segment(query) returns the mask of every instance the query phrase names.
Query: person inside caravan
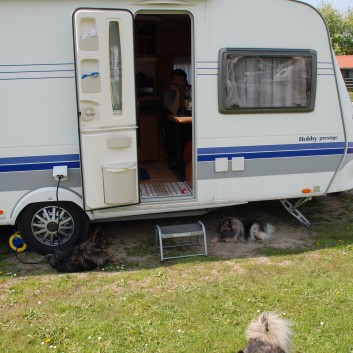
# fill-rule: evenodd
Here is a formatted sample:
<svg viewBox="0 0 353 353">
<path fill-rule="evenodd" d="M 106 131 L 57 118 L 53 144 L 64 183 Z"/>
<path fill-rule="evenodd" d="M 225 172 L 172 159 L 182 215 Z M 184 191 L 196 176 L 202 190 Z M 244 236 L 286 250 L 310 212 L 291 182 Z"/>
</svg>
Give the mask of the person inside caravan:
<svg viewBox="0 0 353 353">
<path fill-rule="evenodd" d="M 167 157 L 167 160 L 170 166 L 174 166 L 178 156 L 175 155 L 180 151 L 176 151 L 176 138 L 177 138 L 175 122 L 171 121 L 168 117 L 175 116 L 191 115 L 191 85 L 188 84 L 186 71 L 180 69 L 176 69 L 171 73 L 170 87 L 163 92 L 163 100 L 164 116 L 162 122 L 162 131 L 165 141 Z M 182 136 L 179 136 L 180 139 L 179 144 L 183 145 L 185 141 L 191 138 L 191 129 L 187 127 L 183 129 Z"/>
<path fill-rule="evenodd" d="M 185 115 L 187 108 L 185 100 L 190 98 L 191 92 L 191 87 L 188 83 L 187 79 L 187 75 L 185 71 L 181 69 L 174 69 L 171 75 L 170 87 L 164 91 L 163 95 L 163 99 L 164 107 L 168 114 L 177 115 Z"/>
</svg>

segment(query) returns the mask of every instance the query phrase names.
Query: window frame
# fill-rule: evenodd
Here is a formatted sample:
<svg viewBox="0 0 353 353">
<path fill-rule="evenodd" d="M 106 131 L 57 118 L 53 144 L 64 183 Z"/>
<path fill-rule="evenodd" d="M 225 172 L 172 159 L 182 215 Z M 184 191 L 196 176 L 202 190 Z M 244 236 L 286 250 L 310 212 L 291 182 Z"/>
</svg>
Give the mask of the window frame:
<svg viewBox="0 0 353 353">
<path fill-rule="evenodd" d="M 256 113 L 281 113 L 285 112 L 290 113 L 310 112 L 314 110 L 315 106 L 317 79 L 317 53 L 315 50 L 307 49 L 248 49 L 226 48 L 219 49 L 218 68 L 218 102 L 219 112 L 222 114 L 233 114 Z M 280 107 L 236 107 L 228 108 L 225 106 L 226 96 L 226 83 L 227 67 L 226 62 L 228 55 L 234 55 L 254 57 L 257 56 L 263 58 L 289 58 L 297 56 L 311 59 L 311 75 L 309 85 L 310 92 L 308 105 L 304 107 L 299 106 L 291 107 L 282 106 Z"/>
</svg>

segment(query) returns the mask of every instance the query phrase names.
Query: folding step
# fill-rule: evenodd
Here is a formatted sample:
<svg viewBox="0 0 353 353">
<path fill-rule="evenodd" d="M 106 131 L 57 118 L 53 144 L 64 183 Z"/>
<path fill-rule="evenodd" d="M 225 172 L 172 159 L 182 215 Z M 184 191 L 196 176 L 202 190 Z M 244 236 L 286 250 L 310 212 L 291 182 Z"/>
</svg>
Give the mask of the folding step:
<svg viewBox="0 0 353 353">
<path fill-rule="evenodd" d="M 206 232 L 204 225 L 200 220 L 196 223 L 175 225 L 169 226 L 156 226 L 156 246 L 157 248 L 159 243 L 161 262 L 168 259 L 182 258 L 186 257 L 208 255 L 207 251 L 207 247 Z M 164 250 L 167 248 L 171 248 L 187 246 L 199 245 L 199 236 L 204 238 L 203 239 L 204 252 L 200 253 L 194 253 L 175 256 L 164 257 Z M 178 243 L 171 245 L 164 245 L 162 240 L 171 239 L 177 239 L 179 238 L 186 238 L 195 239 L 196 237 L 196 242 L 188 243 Z"/>
</svg>

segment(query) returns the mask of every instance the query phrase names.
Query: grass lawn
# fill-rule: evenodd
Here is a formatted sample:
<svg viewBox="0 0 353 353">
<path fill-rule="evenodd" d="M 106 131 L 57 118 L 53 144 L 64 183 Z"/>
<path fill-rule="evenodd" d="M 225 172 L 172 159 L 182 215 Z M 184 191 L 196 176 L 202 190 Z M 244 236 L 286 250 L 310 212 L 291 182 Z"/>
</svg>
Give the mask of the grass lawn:
<svg viewBox="0 0 353 353">
<path fill-rule="evenodd" d="M 9 271 L 8 257 L 0 257 L 0 305 L 1 329 L 0 352 L 67 352 L 105 352 L 109 353 L 166 352 L 234 353 L 245 346 L 244 331 L 250 320 L 264 310 L 274 310 L 280 312 L 282 316 L 293 321 L 293 353 L 353 353 L 353 279 L 353 193 L 343 193 L 340 197 L 340 210 L 333 216 L 323 211 L 320 199 L 304 206 L 312 222 L 310 243 L 305 248 L 291 249 L 261 247 L 255 257 L 222 259 L 215 257 L 198 257 L 169 261 L 164 264 L 150 268 L 129 266 L 77 274 L 58 274 L 50 269 L 31 275 L 21 273 L 15 266 Z"/>
<path fill-rule="evenodd" d="M 347 92 L 349 93 L 352 103 L 353 101 L 353 90 Z"/>
</svg>

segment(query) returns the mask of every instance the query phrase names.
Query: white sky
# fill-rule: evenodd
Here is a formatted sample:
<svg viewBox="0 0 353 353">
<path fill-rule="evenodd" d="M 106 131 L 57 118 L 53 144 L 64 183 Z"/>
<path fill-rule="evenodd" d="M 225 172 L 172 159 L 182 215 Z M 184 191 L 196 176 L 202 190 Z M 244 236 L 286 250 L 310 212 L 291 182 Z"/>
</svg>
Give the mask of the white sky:
<svg viewBox="0 0 353 353">
<path fill-rule="evenodd" d="M 344 12 L 349 8 L 353 8 L 353 1 L 351 0 L 324 0 L 323 2 L 326 3 L 331 3 L 335 9 L 340 10 L 338 11 Z M 317 6 L 321 4 L 322 2 L 322 0 L 302 0 L 302 1 L 310 4 L 311 5 L 316 7 Z"/>
</svg>

